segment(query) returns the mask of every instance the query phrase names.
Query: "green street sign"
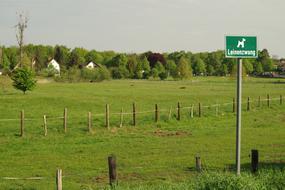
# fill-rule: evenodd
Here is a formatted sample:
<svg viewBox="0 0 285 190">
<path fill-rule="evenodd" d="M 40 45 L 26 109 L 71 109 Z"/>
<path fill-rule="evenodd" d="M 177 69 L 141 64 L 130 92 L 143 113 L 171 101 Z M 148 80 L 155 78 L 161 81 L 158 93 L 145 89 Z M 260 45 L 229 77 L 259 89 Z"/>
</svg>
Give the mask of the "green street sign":
<svg viewBox="0 0 285 190">
<path fill-rule="evenodd" d="M 257 40 L 256 36 L 226 36 L 225 39 L 225 56 L 228 58 L 256 58 L 258 55 L 257 44 Z"/>
</svg>

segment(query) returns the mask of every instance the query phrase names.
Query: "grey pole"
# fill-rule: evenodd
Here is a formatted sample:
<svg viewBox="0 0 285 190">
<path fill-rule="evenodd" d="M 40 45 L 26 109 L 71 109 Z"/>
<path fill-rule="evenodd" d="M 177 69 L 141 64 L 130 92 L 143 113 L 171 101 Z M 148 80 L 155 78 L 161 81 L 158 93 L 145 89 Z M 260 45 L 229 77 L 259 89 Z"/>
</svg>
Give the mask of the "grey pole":
<svg viewBox="0 0 285 190">
<path fill-rule="evenodd" d="M 242 97 L 242 59 L 238 57 L 237 77 L 237 112 L 236 119 L 236 169 L 237 175 L 240 175 L 240 159 L 241 141 L 241 115 Z"/>
</svg>

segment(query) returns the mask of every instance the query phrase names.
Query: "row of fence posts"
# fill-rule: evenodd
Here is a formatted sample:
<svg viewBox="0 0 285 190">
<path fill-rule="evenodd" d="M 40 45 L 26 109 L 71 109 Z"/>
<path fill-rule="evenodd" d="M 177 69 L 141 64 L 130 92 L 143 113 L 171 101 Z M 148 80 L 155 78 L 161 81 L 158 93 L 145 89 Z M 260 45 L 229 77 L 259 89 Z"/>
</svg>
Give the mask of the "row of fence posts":
<svg viewBox="0 0 285 190">
<path fill-rule="evenodd" d="M 24 110 L 22 110 L 20 114 L 20 136 L 24 136 L 24 125 L 25 117 Z M 105 124 L 108 129 L 110 126 L 110 108 L 109 104 L 106 104 L 105 120 Z M 136 109 L 136 105 L 137 104 L 133 103 L 132 108 L 132 125 L 135 126 L 137 125 L 136 118 L 137 114 Z M 64 108 L 63 121 L 63 127 L 65 134 L 67 131 L 67 123 L 68 121 L 67 108 Z M 160 116 L 159 108 L 158 104 L 155 104 L 154 117 L 155 123 L 159 122 Z M 92 113 L 88 111 L 88 117 L 87 128 L 89 132 L 92 132 Z M 177 114 L 176 118 L 179 122 L 181 119 L 181 112 L 182 106 L 181 108 L 180 102 L 178 102 L 177 107 Z M 44 136 L 47 136 L 47 117 L 48 116 L 44 115 L 43 118 Z M 202 104 L 198 102 L 198 117 L 202 117 Z M 232 112 L 235 113 L 236 111 L 236 100 L 237 99 L 233 98 L 232 103 Z M 123 109 L 122 107 L 120 114 L 120 122 L 119 126 L 122 127 L 123 125 Z M 249 97 L 247 99 L 247 103 L 246 110 L 250 112 L 251 106 L 251 102 Z M 190 110 L 190 117 L 193 118 L 194 116 L 194 105 L 191 105 Z M 268 93 L 266 101 L 267 101 L 267 107 L 270 107 L 270 97 Z M 170 120 L 172 115 L 172 106 L 169 111 L 168 118 L 168 120 Z M 258 98 L 258 102 L 257 106 L 261 108 L 261 97 L 259 96 Z M 218 115 L 219 109 L 219 105 L 217 104 L 215 105 L 216 109 L 216 115 Z M 283 102 L 283 98 L 281 94 L 280 96 L 280 100 L 279 102 L 281 106 Z"/>
<path fill-rule="evenodd" d="M 110 186 L 113 187 L 118 185 L 117 168 L 117 164 L 116 157 L 113 153 L 112 155 L 108 156 L 108 164 L 109 182 Z M 254 149 L 252 150 L 251 151 L 251 169 L 252 173 L 256 173 L 258 171 L 259 157 L 258 150 Z M 63 186 L 62 177 L 62 171 L 61 169 L 57 169 L 56 174 L 56 184 L 57 190 L 62 190 L 62 184 Z M 195 164 L 197 173 L 198 172 L 202 172 L 203 170 L 201 158 L 200 156 L 196 156 L 195 159 Z"/>
</svg>

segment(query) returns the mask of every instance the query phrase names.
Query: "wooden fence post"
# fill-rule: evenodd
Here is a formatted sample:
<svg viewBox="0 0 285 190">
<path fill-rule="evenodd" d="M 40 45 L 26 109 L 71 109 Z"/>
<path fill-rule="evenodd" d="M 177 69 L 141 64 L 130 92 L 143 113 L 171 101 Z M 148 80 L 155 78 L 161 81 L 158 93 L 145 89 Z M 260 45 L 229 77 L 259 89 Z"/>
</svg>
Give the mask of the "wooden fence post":
<svg viewBox="0 0 285 190">
<path fill-rule="evenodd" d="M 261 107 L 261 96 L 259 96 L 258 101 L 258 107 Z"/>
<path fill-rule="evenodd" d="M 92 131 L 92 113 L 90 112 L 88 112 L 88 130 L 90 134 Z"/>
<path fill-rule="evenodd" d="M 46 115 L 44 115 L 43 118 L 44 126 L 43 124 L 44 130 L 44 136 L 47 136 L 47 122 Z"/>
<path fill-rule="evenodd" d="M 123 125 L 123 108 L 121 108 L 120 119 L 120 126 L 118 127 L 122 127 Z"/>
<path fill-rule="evenodd" d="M 56 184 L 57 190 L 62 190 L 62 170 L 61 169 L 57 169 L 56 176 Z"/>
<path fill-rule="evenodd" d="M 282 105 L 283 101 L 282 95 L 280 95 L 280 105 Z"/>
<path fill-rule="evenodd" d="M 235 113 L 235 102 L 236 104 L 235 99 L 234 97 L 233 100 L 232 105 L 233 103 L 232 107 L 232 109 L 233 107 L 232 112 Z"/>
<path fill-rule="evenodd" d="M 216 110 L 215 108 L 216 114 L 216 116 L 218 116 L 219 110 L 219 104 L 216 104 Z"/>
<path fill-rule="evenodd" d="M 168 119 L 169 120 L 171 120 L 172 112 L 172 105 L 169 110 Z"/>
<path fill-rule="evenodd" d="M 133 125 L 136 126 L 136 105 L 137 104 L 133 103 Z"/>
<path fill-rule="evenodd" d="M 198 110 L 199 116 L 200 118 L 202 114 L 201 106 L 201 103 L 199 102 Z"/>
<path fill-rule="evenodd" d="M 110 117 L 109 119 L 110 115 L 109 104 L 106 104 L 106 127 L 109 128 L 110 126 L 110 119 L 109 121 Z"/>
<path fill-rule="evenodd" d="M 199 172 L 201 172 L 202 168 L 201 167 L 201 160 L 199 156 L 196 156 L 196 170 Z"/>
<path fill-rule="evenodd" d="M 267 96 L 267 106 L 270 107 L 270 97 L 268 93 Z"/>
<path fill-rule="evenodd" d="M 21 116 L 20 121 L 20 136 L 23 137 L 24 135 L 24 125 L 25 121 L 24 123 L 25 117 L 24 111 L 23 109 L 20 113 L 20 118 Z"/>
<path fill-rule="evenodd" d="M 159 113 L 158 106 L 159 105 L 155 104 L 155 122 L 158 122 L 159 120 Z"/>
<path fill-rule="evenodd" d="M 258 171 L 258 165 L 259 159 L 258 150 L 251 150 L 251 160 L 252 172 L 255 173 Z"/>
<path fill-rule="evenodd" d="M 191 118 L 195 117 L 194 116 L 194 105 L 192 103 L 191 108 Z"/>
<path fill-rule="evenodd" d="M 247 103 L 247 111 L 250 111 L 250 98 L 248 96 Z"/>
<path fill-rule="evenodd" d="M 64 127 L 63 125 L 64 129 L 65 134 L 67 131 L 67 108 L 64 108 L 64 116 L 63 123 Z"/>
<path fill-rule="evenodd" d="M 108 158 L 109 175 L 109 183 L 111 187 L 112 185 L 112 187 L 117 185 L 117 179 L 116 164 L 116 156 L 114 155 L 110 155 Z"/>
<path fill-rule="evenodd" d="M 180 113 L 181 115 L 180 110 L 181 112 L 180 107 L 180 103 L 178 101 L 177 108 L 177 120 L 180 121 L 181 117 L 181 116 Z"/>
</svg>

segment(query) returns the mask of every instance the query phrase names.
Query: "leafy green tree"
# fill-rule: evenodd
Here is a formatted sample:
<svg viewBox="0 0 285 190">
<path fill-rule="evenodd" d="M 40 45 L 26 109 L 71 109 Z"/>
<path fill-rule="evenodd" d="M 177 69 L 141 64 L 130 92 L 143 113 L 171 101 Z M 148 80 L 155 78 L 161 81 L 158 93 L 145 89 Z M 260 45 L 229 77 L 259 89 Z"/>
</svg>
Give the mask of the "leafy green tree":
<svg viewBox="0 0 285 190">
<path fill-rule="evenodd" d="M 140 64 L 138 64 L 137 57 L 136 55 L 133 55 L 129 56 L 127 64 L 127 67 L 129 71 L 129 77 L 132 78 L 137 78 L 136 73 L 138 72 L 136 72 L 137 70 L 141 72 L 143 70 Z"/>
<path fill-rule="evenodd" d="M 156 70 L 157 68 L 158 74 L 165 72 L 165 69 L 161 62 L 158 61 L 155 65 Z"/>
<path fill-rule="evenodd" d="M 160 72 L 162 73 L 158 73 L 160 74 L 158 75 L 161 80 L 163 80 L 167 79 L 168 75 L 166 72 Z"/>
<path fill-rule="evenodd" d="M 214 73 L 215 71 L 213 66 L 212 65 L 208 65 L 207 68 L 207 75 L 211 76 L 215 74 Z"/>
<path fill-rule="evenodd" d="M 269 53 L 267 49 L 264 49 L 260 52 L 259 52 L 257 61 L 260 62 L 262 65 L 264 72 L 267 72 L 272 71 L 274 67 L 273 66 L 273 62 L 271 58 L 270 57 Z"/>
<path fill-rule="evenodd" d="M 98 52 L 94 50 L 92 50 L 88 52 L 85 56 L 85 61 L 89 63 L 90 62 L 92 62 L 102 64 L 104 61 L 104 57 Z"/>
<path fill-rule="evenodd" d="M 192 77 L 192 69 L 189 65 L 188 60 L 183 57 L 181 57 L 177 65 L 176 76 L 181 79 L 187 79 L 191 77 Z"/>
<path fill-rule="evenodd" d="M 255 70 L 256 74 L 261 75 L 264 71 L 261 63 L 259 61 L 256 65 L 256 66 Z"/>
<path fill-rule="evenodd" d="M 170 76 L 175 77 L 176 71 L 177 65 L 176 67 L 175 61 L 171 60 L 168 60 L 165 67 L 167 75 L 168 76 Z"/>
<path fill-rule="evenodd" d="M 13 85 L 16 89 L 21 90 L 25 95 L 26 91 L 30 91 L 34 89 L 36 85 L 35 75 L 34 75 L 32 71 L 27 68 L 17 68 L 13 73 L 11 78 L 13 81 Z"/>
<path fill-rule="evenodd" d="M 86 63 L 85 57 L 87 53 L 87 52 L 88 51 L 83 48 L 74 48 L 71 52 L 70 57 L 70 61 L 68 66 L 71 67 L 77 66 L 81 66 L 81 67 L 85 65 Z"/>
<path fill-rule="evenodd" d="M 204 62 L 201 58 L 195 58 L 197 59 L 193 60 L 193 72 L 197 75 L 201 75 L 206 73 L 206 66 Z"/>
<path fill-rule="evenodd" d="M 220 75 L 225 76 L 228 74 L 228 68 L 226 64 L 222 64 L 221 68 L 220 69 L 220 73 L 219 71 Z"/>
<path fill-rule="evenodd" d="M 243 59 L 243 65 L 245 68 L 247 74 L 251 74 L 253 71 L 254 70 L 253 65 L 248 59 Z"/>
<path fill-rule="evenodd" d="M 68 67 L 69 65 L 68 66 L 70 59 L 70 49 L 64 46 L 56 46 L 55 48 L 54 59 L 61 65 L 65 65 L 63 66 Z"/>
<path fill-rule="evenodd" d="M 159 72 L 158 72 L 157 68 L 152 68 L 151 73 L 151 74 L 153 78 L 157 78 L 159 76 Z"/>
</svg>

